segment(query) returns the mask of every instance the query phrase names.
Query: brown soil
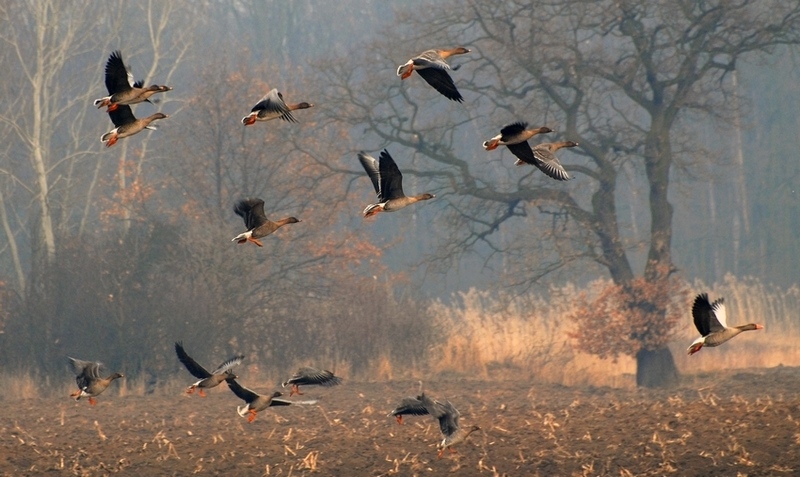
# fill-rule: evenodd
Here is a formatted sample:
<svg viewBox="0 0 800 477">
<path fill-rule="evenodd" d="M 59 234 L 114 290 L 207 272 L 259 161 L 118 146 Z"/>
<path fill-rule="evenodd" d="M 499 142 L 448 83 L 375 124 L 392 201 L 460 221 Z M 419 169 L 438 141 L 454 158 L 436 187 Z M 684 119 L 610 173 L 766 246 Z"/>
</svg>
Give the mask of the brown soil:
<svg viewBox="0 0 800 477">
<path fill-rule="evenodd" d="M 330 476 L 425 475 L 500 475 L 515 476 L 632 475 L 721 476 L 800 475 L 800 403 L 800 368 L 778 368 L 690 378 L 679 389 L 659 391 L 571 388 L 525 383 L 446 380 L 426 383 L 426 392 L 437 399 L 449 398 L 461 412 L 463 425 L 479 424 L 484 427 L 453 453 L 437 460 L 435 444 L 440 440 L 438 427 L 430 416 L 408 417 L 402 426 L 386 415 L 403 396 L 416 394 L 415 382 L 365 383 L 348 382 L 333 389 L 307 387 L 300 399 L 318 399 L 315 405 L 270 408 L 250 424 L 235 413 L 241 403 L 223 386 L 205 398 L 194 395 L 124 397 L 101 395 L 96 406 L 68 399 L 5 401 L 0 416 L 0 475 L 103 475 L 121 473 L 128 475 L 319 475 Z M 243 384 L 265 393 L 273 389 L 243 380 Z"/>
</svg>

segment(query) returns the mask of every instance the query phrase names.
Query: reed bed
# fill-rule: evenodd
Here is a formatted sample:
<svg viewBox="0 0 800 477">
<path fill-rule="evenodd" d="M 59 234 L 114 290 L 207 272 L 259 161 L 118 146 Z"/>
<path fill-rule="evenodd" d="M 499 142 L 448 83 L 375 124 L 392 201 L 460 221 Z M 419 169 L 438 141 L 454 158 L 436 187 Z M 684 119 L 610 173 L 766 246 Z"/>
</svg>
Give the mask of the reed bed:
<svg viewBox="0 0 800 477">
<path fill-rule="evenodd" d="M 636 362 L 623 354 L 615 362 L 577 351 L 567 334 L 574 325 L 566 319 L 573 311 L 578 288 L 570 284 L 549 289 L 544 296 L 517 296 L 507 293 L 472 289 L 458 294 L 450 304 L 435 300 L 426 311 L 437 334 L 436 339 L 410 334 L 394 340 L 414 351 L 399 352 L 390 348 L 392 340 L 358 367 L 343 357 L 347 354 L 328 348 L 320 349 L 314 361 L 292 360 L 283 366 L 316 365 L 330 369 L 347 380 L 370 382 L 406 379 L 430 380 L 452 377 L 481 380 L 524 380 L 572 386 L 607 386 L 617 388 L 635 387 Z M 720 370 L 800 366 L 800 286 L 781 289 L 751 278 L 738 278 L 728 275 L 721 282 L 709 286 L 695 281 L 690 287 L 695 293 L 707 292 L 712 300 L 724 296 L 729 324 L 762 323 L 766 329 L 743 334 L 724 346 L 706 349 L 691 357 L 686 354 L 687 347 L 697 335 L 690 313 L 692 296 L 687 297 L 685 317 L 669 346 L 681 375 L 703 374 Z M 61 376 L 47 375 L 34 370 L 0 370 L 0 378 L 7 384 L 0 400 L 67 395 L 74 390 L 74 381 L 66 368 Z M 105 392 L 109 395 L 138 396 L 149 394 L 176 394 L 194 379 L 176 364 L 170 374 L 148 379 L 129 373 Z M 238 370 L 242 384 L 261 390 L 278 386 L 286 377 L 261 359 L 245 360 Z M 427 352 L 419 352 L 420 346 L 408 347 L 409 340 L 430 340 Z M 591 292 L 601 289 L 607 281 L 598 280 L 585 288 Z"/>
<path fill-rule="evenodd" d="M 516 297 L 509 294 L 475 290 L 461 293 L 451 306 L 436 301 L 432 306 L 432 315 L 437 317 L 439 326 L 446 331 L 446 339 L 436 347 L 431 356 L 430 370 L 441 373 L 455 372 L 499 379 L 521 377 L 570 386 L 581 385 L 628 387 L 635 385 L 635 360 L 622 355 L 617 361 L 604 360 L 576 351 L 566 335 L 573 325 L 564 318 L 574 311 L 573 299 L 578 292 L 574 284 L 548 290 L 547 297 Z M 699 281 L 691 284 L 690 289 L 709 293 L 711 300 L 724 296 L 729 325 L 757 322 L 765 326 L 764 330 L 744 334 L 722 347 L 704 350 L 700 354 L 690 357 L 686 354 L 687 347 L 697 335 L 691 316 L 691 305 L 694 295 L 687 297 L 685 318 L 670 346 L 681 374 L 704 373 L 726 369 L 761 368 L 780 366 L 800 366 L 800 347 L 797 339 L 800 334 L 800 286 L 780 289 L 752 278 L 736 278 L 728 274 L 721 283 L 708 286 Z M 600 290 L 608 281 L 598 280 L 586 287 L 591 293 Z"/>
</svg>

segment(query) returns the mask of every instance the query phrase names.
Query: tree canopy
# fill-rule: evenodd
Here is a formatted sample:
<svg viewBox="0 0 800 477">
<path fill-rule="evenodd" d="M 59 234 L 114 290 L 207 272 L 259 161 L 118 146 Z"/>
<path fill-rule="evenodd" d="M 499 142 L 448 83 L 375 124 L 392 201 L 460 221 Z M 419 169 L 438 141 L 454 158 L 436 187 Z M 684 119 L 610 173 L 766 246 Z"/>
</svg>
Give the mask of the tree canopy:
<svg viewBox="0 0 800 477">
<path fill-rule="evenodd" d="M 494 254 L 517 257 L 511 268 L 512 282 L 531 284 L 544 274 L 574 263 L 592 262 L 606 270 L 615 283 L 628 291 L 638 275 L 652 286 L 664 288 L 675 269 L 672 257 L 673 218 L 672 183 L 698 166 L 706 167 L 699 138 L 691 129 L 696 120 L 734 121 L 736 88 L 731 78 L 738 61 L 749 54 L 773 52 L 779 45 L 800 43 L 800 5 L 782 2 L 583 2 L 472 1 L 441 3 L 425 17 L 409 12 L 400 23 L 403 32 L 411 31 L 419 50 L 435 45 L 468 45 L 474 52 L 453 60 L 463 67 L 452 74 L 467 100 L 464 108 L 451 104 L 437 107 L 433 115 L 430 95 L 409 84 L 387 86 L 371 72 L 389 70 L 388 59 L 397 56 L 392 43 L 376 44 L 367 54 L 387 59 L 380 67 L 354 73 L 348 68 L 330 65 L 332 82 L 337 85 L 337 115 L 365 129 L 378 144 L 402 144 L 428 160 L 416 173 L 450 190 L 446 215 L 450 224 L 438 256 L 451 262 L 481 244 Z M 561 160 L 575 179 L 567 184 L 552 181 L 533 170 L 489 171 L 475 159 L 479 136 L 518 119 L 554 128 L 560 137 L 580 144 Z M 634 236 L 624 229 L 617 198 L 632 184 L 640 184 L 647 191 L 641 203 L 630 205 L 646 215 L 647 231 Z M 664 323 L 664 306 L 651 309 L 643 320 Z M 636 328 L 643 323 L 628 313 L 625 327 Z M 653 343 L 634 331 L 625 337 L 639 337 L 645 349 Z M 631 293 L 613 294 L 624 302 L 637 301 Z"/>
</svg>

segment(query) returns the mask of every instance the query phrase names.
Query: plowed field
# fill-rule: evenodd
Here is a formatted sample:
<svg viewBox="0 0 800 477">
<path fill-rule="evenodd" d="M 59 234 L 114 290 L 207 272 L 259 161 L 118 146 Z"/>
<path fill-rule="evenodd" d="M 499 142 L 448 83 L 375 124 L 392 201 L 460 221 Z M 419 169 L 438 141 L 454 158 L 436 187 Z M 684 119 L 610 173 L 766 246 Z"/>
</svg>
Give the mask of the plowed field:
<svg viewBox="0 0 800 477">
<path fill-rule="evenodd" d="M 682 387 L 667 391 L 572 388 L 527 383 L 463 380 L 427 381 L 426 392 L 436 399 L 449 398 L 461 412 L 462 425 L 479 424 L 482 428 L 454 453 L 437 460 L 436 443 L 441 439 L 437 425 L 430 416 L 408 417 L 402 426 L 386 415 L 403 396 L 416 394 L 416 382 L 362 383 L 348 381 L 335 388 L 305 388 L 301 399 L 317 399 L 317 404 L 269 408 L 250 424 L 236 414 L 236 405 L 244 404 L 222 385 L 204 398 L 194 395 L 118 397 L 113 390 L 99 397 L 97 406 L 68 398 L 3 401 L 0 416 L 0 474 L 5 475 L 245 475 L 316 475 L 331 476 L 428 475 L 587 476 L 674 475 L 679 476 L 800 475 L 800 371 L 795 368 L 776 368 L 688 378 Z M 261 393 L 275 390 L 243 379 L 241 383 Z"/>
</svg>

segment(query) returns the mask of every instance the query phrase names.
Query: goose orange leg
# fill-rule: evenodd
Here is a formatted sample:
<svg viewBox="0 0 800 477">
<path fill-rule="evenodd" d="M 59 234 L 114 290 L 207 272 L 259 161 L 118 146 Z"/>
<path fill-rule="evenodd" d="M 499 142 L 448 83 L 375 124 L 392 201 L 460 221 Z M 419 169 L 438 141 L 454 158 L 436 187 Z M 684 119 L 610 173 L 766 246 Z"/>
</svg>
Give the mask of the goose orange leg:
<svg viewBox="0 0 800 477">
<path fill-rule="evenodd" d="M 256 418 L 257 412 L 251 409 L 248 411 L 250 415 L 247 417 L 248 422 L 253 422 Z"/>
<path fill-rule="evenodd" d="M 262 243 L 257 239 L 250 237 L 248 237 L 247 240 L 250 241 L 259 247 L 263 247 Z"/>
<path fill-rule="evenodd" d="M 97 402 L 93 397 L 89 397 L 89 399 L 88 399 L 91 406 L 95 406 Z"/>
<path fill-rule="evenodd" d="M 403 423 L 403 416 L 401 415 L 397 415 L 396 418 L 398 424 L 402 425 Z"/>
<path fill-rule="evenodd" d="M 442 458 L 444 454 L 445 451 L 445 448 L 443 448 L 439 450 L 437 459 L 438 458 Z M 458 452 L 452 447 L 447 447 L 446 449 L 448 449 L 450 454 L 458 454 Z"/>
<path fill-rule="evenodd" d="M 297 384 L 293 384 L 290 393 L 290 397 L 296 394 L 299 395 L 303 395 L 303 393 L 299 391 L 299 388 Z"/>
</svg>

